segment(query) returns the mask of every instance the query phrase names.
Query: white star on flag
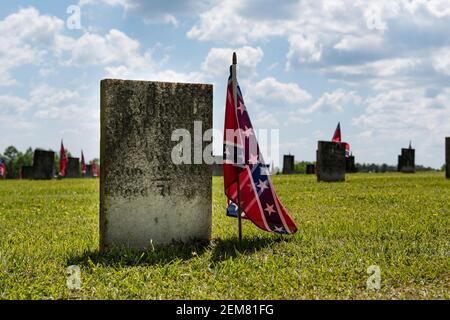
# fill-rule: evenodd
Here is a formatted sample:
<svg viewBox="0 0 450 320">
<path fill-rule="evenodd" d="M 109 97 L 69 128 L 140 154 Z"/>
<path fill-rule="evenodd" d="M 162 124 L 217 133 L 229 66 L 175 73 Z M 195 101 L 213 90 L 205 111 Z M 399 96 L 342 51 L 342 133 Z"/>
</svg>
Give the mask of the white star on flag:
<svg viewBox="0 0 450 320">
<path fill-rule="evenodd" d="M 248 159 L 249 164 L 252 164 L 253 165 L 257 163 L 258 161 L 258 156 L 256 155 L 251 154 L 249 160 Z"/>
<path fill-rule="evenodd" d="M 259 187 L 261 192 L 262 192 L 269 187 L 267 185 L 267 180 L 265 181 L 263 181 L 259 179 L 259 183 L 257 185 L 258 189 Z"/>
<path fill-rule="evenodd" d="M 281 226 L 282 227 L 276 227 L 274 228 L 274 232 L 276 232 L 285 233 L 285 229 Z"/>
<path fill-rule="evenodd" d="M 267 202 L 266 207 L 264 210 L 265 211 L 267 211 L 269 215 L 269 217 L 272 213 L 276 212 L 276 209 L 275 211 L 273 207 L 274 207 L 273 203 L 272 205 L 269 205 Z"/>
<path fill-rule="evenodd" d="M 244 104 L 240 101 L 239 100 L 238 105 L 239 105 L 237 109 L 238 110 L 241 112 L 241 116 L 245 110 L 245 108 Z"/>
<path fill-rule="evenodd" d="M 251 135 L 255 135 L 253 133 L 253 130 L 252 129 L 247 127 L 246 125 L 245 127 L 245 131 L 244 129 L 243 133 L 248 139 Z"/>
</svg>

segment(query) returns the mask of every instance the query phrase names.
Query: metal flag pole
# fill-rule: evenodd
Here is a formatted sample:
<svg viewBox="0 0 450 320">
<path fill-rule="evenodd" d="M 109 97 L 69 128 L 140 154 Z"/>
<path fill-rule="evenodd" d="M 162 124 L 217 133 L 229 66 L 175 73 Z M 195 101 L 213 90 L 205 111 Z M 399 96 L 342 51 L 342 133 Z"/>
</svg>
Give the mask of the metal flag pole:
<svg viewBox="0 0 450 320">
<path fill-rule="evenodd" d="M 237 67 L 236 69 L 237 63 L 237 57 L 235 52 L 233 52 L 232 65 L 231 69 L 232 77 L 232 85 L 233 93 L 234 107 L 236 111 L 237 105 L 237 77 L 236 73 Z M 238 219 L 239 241 L 240 242 L 242 242 L 242 228 L 241 209 L 240 188 L 240 177 L 238 173 L 237 178 L 237 201 L 238 213 L 237 211 Z"/>
</svg>

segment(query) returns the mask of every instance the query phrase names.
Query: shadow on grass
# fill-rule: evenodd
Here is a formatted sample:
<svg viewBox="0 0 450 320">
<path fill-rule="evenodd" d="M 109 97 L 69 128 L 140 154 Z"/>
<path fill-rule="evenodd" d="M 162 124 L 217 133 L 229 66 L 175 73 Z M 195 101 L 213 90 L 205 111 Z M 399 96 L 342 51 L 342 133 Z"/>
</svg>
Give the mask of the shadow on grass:
<svg viewBox="0 0 450 320">
<path fill-rule="evenodd" d="M 251 254 L 255 253 L 263 249 L 271 247 L 275 244 L 281 242 L 288 241 L 288 239 L 281 236 L 268 235 L 264 237 L 249 237 L 243 238 L 241 242 L 239 241 L 238 237 L 229 238 L 225 239 L 217 239 L 211 243 L 211 259 L 213 263 L 222 261 L 242 255 Z"/>
<path fill-rule="evenodd" d="M 254 237 L 244 238 L 240 243 L 237 237 L 222 239 L 214 239 L 209 242 L 201 242 L 189 245 L 185 244 L 181 244 L 159 247 L 154 249 L 142 250 L 133 250 L 122 247 L 113 248 L 103 252 L 96 250 L 87 251 L 79 255 L 70 256 L 67 260 L 68 265 L 75 265 L 89 267 L 98 265 L 122 267 L 123 266 L 140 266 L 163 265 L 172 263 L 178 260 L 186 261 L 203 255 L 207 253 L 211 254 L 210 262 L 215 263 L 242 255 L 251 254 L 280 242 L 289 241 L 281 236 L 267 236 L 265 237 Z"/>
</svg>

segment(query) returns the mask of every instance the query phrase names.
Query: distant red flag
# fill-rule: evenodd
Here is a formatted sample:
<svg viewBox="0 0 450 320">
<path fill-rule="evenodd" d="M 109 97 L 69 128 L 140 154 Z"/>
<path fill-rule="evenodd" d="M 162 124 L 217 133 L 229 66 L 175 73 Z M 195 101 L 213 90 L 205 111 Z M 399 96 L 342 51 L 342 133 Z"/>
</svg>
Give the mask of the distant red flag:
<svg viewBox="0 0 450 320">
<path fill-rule="evenodd" d="M 341 139 L 341 133 L 340 122 L 339 122 L 333 136 L 332 141 L 333 142 L 339 142 L 343 141 Z"/>
<path fill-rule="evenodd" d="M 332 141 L 333 142 L 341 142 L 345 145 L 346 155 L 348 157 L 350 153 L 350 145 L 347 143 L 342 141 L 341 133 L 340 122 L 339 122 L 333 136 Z"/>
<path fill-rule="evenodd" d="M 66 153 L 64 148 L 63 141 L 61 141 L 60 154 L 59 171 L 59 175 L 62 177 L 64 177 L 67 164 L 67 160 Z"/>
<path fill-rule="evenodd" d="M 296 232 L 297 228 L 293 220 L 289 215 L 277 196 L 269 176 L 269 168 L 264 162 L 249 118 L 239 86 L 237 86 L 237 107 L 234 103 L 232 79 L 230 75 L 228 83 L 226 103 L 224 145 L 224 187 L 228 202 L 227 215 L 237 217 L 237 181 L 239 176 L 240 203 L 243 217 L 250 220 L 257 226 L 263 230 L 276 233 L 291 234 Z M 228 136 L 231 132 L 232 137 Z"/>
<path fill-rule="evenodd" d="M 5 177 L 6 175 L 6 166 L 5 162 L 3 158 L 0 158 L 0 177 Z"/>
<path fill-rule="evenodd" d="M 98 177 L 99 175 L 97 166 L 95 161 L 92 161 L 92 173 L 93 177 Z"/>
<path fill-rule="evenodd" d="M 81 171 L 83 175 L 85 175 L 87 171 L 87 167 L 86 165 L 84 155 L 82 150 L 81 153 Z"/>
</svg>

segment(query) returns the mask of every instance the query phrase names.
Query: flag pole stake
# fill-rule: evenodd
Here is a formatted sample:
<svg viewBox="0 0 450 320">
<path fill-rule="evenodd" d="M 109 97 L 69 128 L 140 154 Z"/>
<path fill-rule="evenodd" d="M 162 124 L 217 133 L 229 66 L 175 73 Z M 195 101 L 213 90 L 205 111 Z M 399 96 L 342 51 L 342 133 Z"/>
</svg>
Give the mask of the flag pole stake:
<svg viewBox="0 0 450 320">
<path fill-rule="evenodd" d="M 235 52 L 233 52 L 232 63 L 232 77 L 233 95 L 234 105 L 236 111 L 237 105 L 237 77 L 236 73 L 237 57 Z M 242 216 L 240 193 L 240 176 L 238 173 L 237 178 L 237 195 L 238 217 L 238 222 L 239 240 L 240 244 L 242 241 L 242 221 L 241 214 Z"/>
</svg>

